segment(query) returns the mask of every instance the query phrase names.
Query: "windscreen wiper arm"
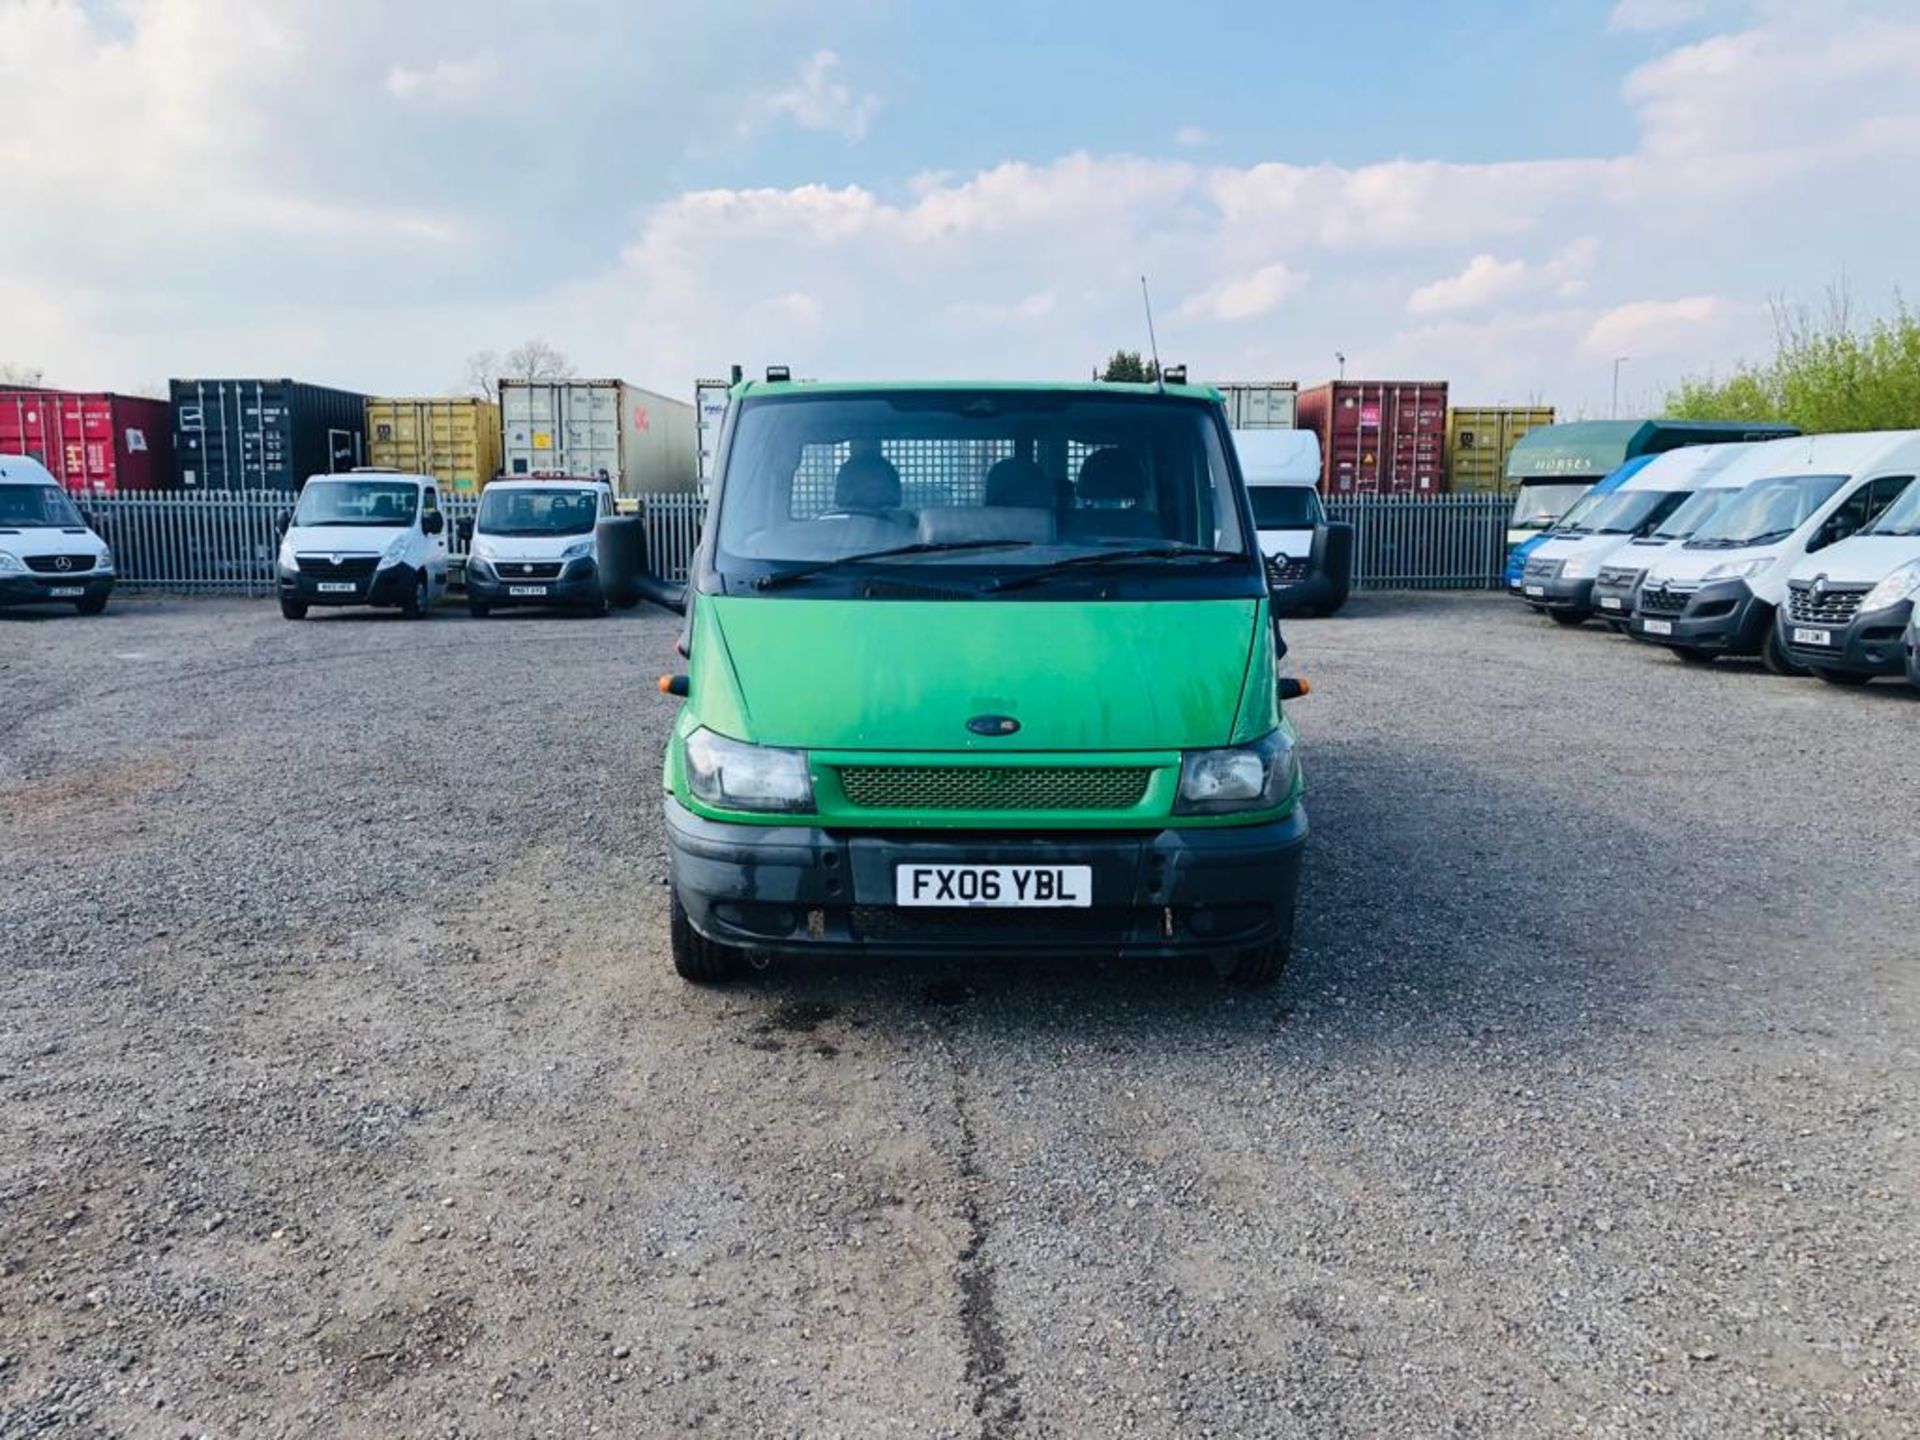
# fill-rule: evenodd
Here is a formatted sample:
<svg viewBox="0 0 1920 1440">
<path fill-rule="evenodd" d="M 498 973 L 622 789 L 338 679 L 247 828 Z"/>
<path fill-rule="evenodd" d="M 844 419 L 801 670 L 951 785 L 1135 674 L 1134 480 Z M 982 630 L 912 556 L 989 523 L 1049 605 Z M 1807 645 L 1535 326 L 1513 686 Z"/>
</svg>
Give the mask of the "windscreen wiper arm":
<svg viewBox="0 0 1920 1440">
<path fill-rule="evenodd" d="M 967 551 L 1029 548 L 1034 542 L 1018 539 L 918 542 L 874 551 L 851 554 L 760 577 L 753 581 L 754 588 L 764 590 L 777 588 L 844 566 L 910 555 Z"/>
<path fill-rule="evenodd" d="M 1171 560 L 1246 561 L 1251 558 L 1244 552 L 1189 546 L 1162 546 L 1105 551 L 1070 557 L 1018 575 L 1005 576 L 984 586 L 983 591 L 998 592 L 1027 587 L 1062 573 L 1078 569 L 1137 560 Z"/>
</svg>

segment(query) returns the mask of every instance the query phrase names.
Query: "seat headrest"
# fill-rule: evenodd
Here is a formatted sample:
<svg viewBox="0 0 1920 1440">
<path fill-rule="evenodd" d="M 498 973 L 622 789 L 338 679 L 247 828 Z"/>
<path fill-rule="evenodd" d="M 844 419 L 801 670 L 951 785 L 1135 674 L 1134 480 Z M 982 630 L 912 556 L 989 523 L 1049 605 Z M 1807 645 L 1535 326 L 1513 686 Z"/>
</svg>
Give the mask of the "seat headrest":
<svg viewBox="0 0 1920 1440">
<path fill-rule="evenodd" d="M 836 474 L 834 500 L 836 506 L 843 509 L 878 511 L 897 508 L 901 498 L 901 481 L 896 467 L 881 454 L 864 453 L 854 455 L 841 466 Z"/>
<path fill-rule="evenodd" d="M 990 507 L 1054 508 L 1055 500 L 1051 485 L 1041 467 L 1033 461 L 1018 457 L 1009 457 L 999 461 L 988 470 L 984 483 L 983 503 Z"/>
<path fill-rule="evenodd" d="M 1082 464 L 1076 485 L 1076 495 L 1084 501 L 1105 502 L 1141 502 L 1147 497 L 1147 476 L 1132 452 L 1116 447 L 1093 451 Z"/>
</svg>

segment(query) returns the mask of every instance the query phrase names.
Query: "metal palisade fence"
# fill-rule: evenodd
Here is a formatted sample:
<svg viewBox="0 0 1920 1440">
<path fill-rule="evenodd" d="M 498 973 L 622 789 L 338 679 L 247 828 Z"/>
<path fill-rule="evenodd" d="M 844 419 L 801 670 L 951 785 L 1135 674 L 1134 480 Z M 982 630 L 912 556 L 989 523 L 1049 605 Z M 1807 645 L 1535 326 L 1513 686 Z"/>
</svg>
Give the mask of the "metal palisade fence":
<svg viewBox="0 0 1920 1440">
<path fill-rule="evenodd" d="M 292 498 L 277 492 L 124 493 L 82 501 L 91 521 L 114 549 L 123 588 L 162 593 L 273 596 L 280 519 L 291 511 Z M 1509 500 L 1501 495 L 1464 494 L 1433 497 L 1359 495 L 1328 501 L 1329 519 L 1354 526 L 1354 586 L 1361 589 L 1490 589 L 1502 586 Z M 691 493 L 641 495 L 636 506 L 648 534 L 648 554 L 662 579 L 683 580 L 705 519 L 706 500 Z M 456 521 L 474 515 L 478 502 L 451 498 L 443 503 L 449 518 L 448 543 L 455 557 L 465 553 Z"/>
</svg>

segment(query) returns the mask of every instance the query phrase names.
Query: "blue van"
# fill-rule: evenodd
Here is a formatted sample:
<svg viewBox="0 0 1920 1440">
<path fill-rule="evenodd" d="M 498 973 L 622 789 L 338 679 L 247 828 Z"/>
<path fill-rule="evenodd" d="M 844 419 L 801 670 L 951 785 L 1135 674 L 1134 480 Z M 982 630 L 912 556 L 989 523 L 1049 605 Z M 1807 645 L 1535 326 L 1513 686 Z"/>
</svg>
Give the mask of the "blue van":
<svg viewBox="0 0 1920 1440">
<path fill-rule="evenodd" d="M 1550 527 L 1533 532 L 1517 543 L 1512 543 L 1512 532 L 1505 573 L 1506 586 L 1511 595 L 1524 599 L 1524 570 L 1533 552 L 1550 539 L 1564 534 L 1579 523 L 1581 517 L 1651 462 L 1653 455 L 1644 455 L 1628 461 L 1587 488 Z"/>
</svg>

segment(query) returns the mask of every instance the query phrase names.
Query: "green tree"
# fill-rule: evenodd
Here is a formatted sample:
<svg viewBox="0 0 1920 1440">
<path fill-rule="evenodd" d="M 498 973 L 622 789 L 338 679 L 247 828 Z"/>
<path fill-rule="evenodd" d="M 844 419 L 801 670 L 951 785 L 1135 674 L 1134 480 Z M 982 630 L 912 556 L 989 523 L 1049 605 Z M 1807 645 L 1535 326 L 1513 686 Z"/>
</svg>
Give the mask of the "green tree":
<svg viewBox="0 0 1920 1440">
<path fill-rule="evenodd" d="M 1116 350 L 1108 361 L 1100 377 L 1104 382 L 1138 383 L 1150 383 L 1158 378 L 1158 367 L 1152 360 L 1144 360 L 1138 350 Z"/>
<path fill-rule="evenodd" d="M 1776 353 L 1764 363 L 1744 362 L 1723 379 L 1712 375 L 1687 377 L 1667 396 L 1666 413 L 1674 418 L 1785 421 L 1811 433 L 1920 427 L 1920 317 L 1897 295 L 1891 311 L 1861 327 L 1853 323 L 1844 287 L 1829 294 L 1826 312 L 1818 317 L 1804 307 L 1775 306 Z"/>
</svg>

